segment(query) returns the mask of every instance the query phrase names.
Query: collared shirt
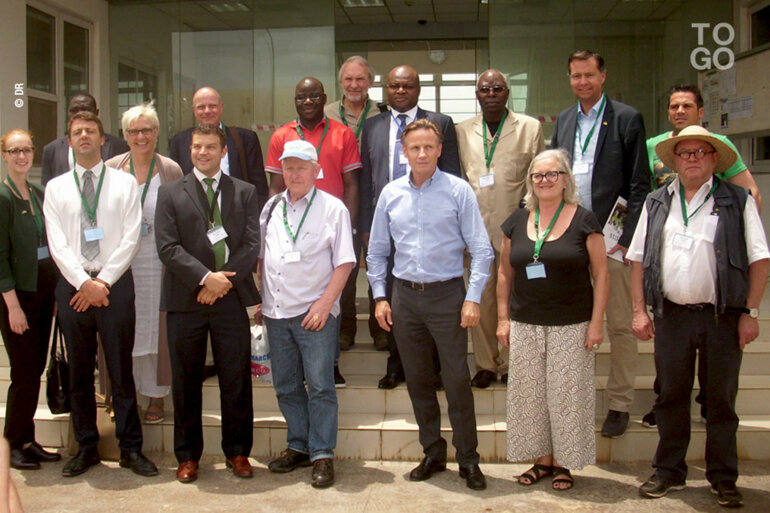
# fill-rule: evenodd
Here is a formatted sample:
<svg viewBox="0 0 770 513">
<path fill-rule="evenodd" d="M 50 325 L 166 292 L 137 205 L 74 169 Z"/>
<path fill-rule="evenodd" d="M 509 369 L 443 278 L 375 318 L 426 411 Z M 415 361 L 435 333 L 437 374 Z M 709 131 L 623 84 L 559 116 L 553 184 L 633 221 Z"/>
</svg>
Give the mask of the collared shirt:
<svg viewBox="0 0 770 513">
<path fill-rule="evenodd" d="M 367 257 L 367 275 L 375 297 L 385 296 L 385 283 L 392 239 L 395 245 L 393 276 L 415 282 L 433 283 L 463 276 L 463 252 L 468 248 L 472 257 L 466 300 L 478 303 L 489 276 L 489 269 L 494 256 L 473 191 L 468 183 L 461 179 L 438 170 L 419 188 L 412 183 L 410 174 L 395 180 L 385 186 L 378 200 L 373 220 Z"/>
<path fill-rule="evenodd" d="M 322 296 L 330 282 L 332 274 L 338 266 L 356 261 L 352 240 L 352 234 L 349 214 L 344 204 L 336 198 L 319 190 L 313 199 L 314 188 L 292 205 L 289 201 L 289 190 L 283 192 L 268 219 L 273 200 L 267 202 L 260 216 L 261 241 L 259 258 L 263 261 L 262 278 L 262 312 L 267 318 L 282 319 L 295 317 L 307 312 L 311 305 Z M 297 235 L 296 244 L 292 242 L 286 229 L 283 216 L 283 204 L 286 204 L 286 220 L 293 234 Z M 331 310 L 332 315 L 337 316 L 340 311 L 338 296 Z M 307 215 L 304 215 L 312 197 Z"/>
<path fill-rule="evenodd" d="M 581 206 L 592 211 L 592 201 L 591 190 L 593 169 L 597 144 L 602 123 L 601 119 L 606 107 L 606 96 L 604 92 L 599 99 L 591 108 L 587 114 L 583 113 L 579 101 L 577 107 L 577 125 L 575 133 L 575 139 L 573 161 L 573 172 L 579 195 Z M 581 165 L 587 165 L 588 173 L 578 173 L 574 171 Z M 582 150 L 594 125 L 595 127 L 584 154 Z"/>
<path fill-rule="evenodd" d="M 366 119 L 363 119 L 363 113 L 366 109 L 366 105 L 357 117 L 352 111 L 346 109 L 342 100 L 325 105 L 324 112 L 329 118 L 342 123 L 353 131 L 354 135 L 358 134 L 360 137 L 359 127 L 363 124 L 365 120 L 378 116 L 380 112 L 377 102 L 369 98 L 367 102 L 369 108 Z M 344 119 L 340 117 L 340 107 L 341 105 Z M 357 135 L 358 144 L 360 149 L 360 140 Z"/>
<path fill-rule="evenodd" d="M 405 121 L 405 126 L 408 125 L 416 119 L 418 109 L 417 105 L 411 109 L 405 112 L 399 112 L 395 110 L 390 110 L 390 115 L 389 148 L 388 158 L 389 166 L 389 181 L 393 181 L 393 164 L 395 147 L 396 141 L 399 137 L 398 132 L 399 125 L 398 120 L 398 116 L 404 113 L 407 117 Z M 410 165 L 406 162 L 406 173 L 408 176 L 411 171 Z"/>
<path fill-rule="evenodd" d="M 456 125 L 460 160 L 462 171 L 475 193 L 488 234 L 495 249 L 499 252 L 502 239 L 501 225 L 518 206 L 526 191 L 527 170 L 532 159 L 545 148 L 541 124 L 534 118 L 508 110 L 505 123 L 498 127 L 499 138 L 489 169 L 487 169 L 483 141 L 483 116 L 479 115 Z M 490 174 L 494 176 L 493 183 L 483 182 L 482 176 Z M 491 147 L 494 137 L 491 131 L 487 130 L 488 147 Z"/>
<path fill-rule="evenodd" d="M 344 187 L 343 174 L 362 168 L 361 160 L 355 135 L 349 128 L 336 121 L 329 119 L 328 129 L 322 143 L 319 158 L 321 172 L 315 184 L 318 188 L 340 199 L 344 198 Z M 282 167 L 279 159 L 283 152 L 284 144 L 288 141 L 300 139 L 296 128 L 299 123 L 295 120 L 280 127 L 271 138 L 265 168 L 269 172 L 282 174 Z M 313 130 L 301 127 L 306 140 L 317 148 L 321 140 L 326 122 L 322 120 Z"/>
<path fill-rule="evenodd" d="M 50 252 L 62 275 L 74 288 L 79 289 L 85 281 L 90 280 L 89 271 L 99 271 L 98 277 L 110 285 L 114 284 L 129 267 L 139 248 L 142 216 L 140 198 L 136 179 L 128 173 L 108 167 L 104 168 L 105 175 L 96 212 L 97 226 L 103 230 L 104 238 L 99 241 L 99 253 L 91 262 L 81 255 L 81 214 L 82 206 L 81 193 L 76 185 L 73 173 L 77 173 L 82 188 L 86 169 L 77 164 L 74 170 L 55 177 L 48 184 L 43 207 Z M 92 168 L 94 189 L 96 192 L 103 167 L 101 161 Z"/>
<path fill-rule="evenodd" d="M 225 174 L 229 176 L 230 175 L 229 164 L 229 153 L 227 153 L 220 159 L 220 170 Z M 224 131 L 227 137 L 226 126 L 220 121 L 220 128 Z"/>
<path fill-rule="evenodd" d="M 713 213 L 714 201 L 713 196 L 703 203 L 713 183 L 713 178 L 704 183 L 687 204 L 687 212 L 690 216 L 702 203 L 704 205 L 694 216 L 690 217 L 686 229 L 683 221 L 679 191 L 679 179 L 675 178 L 667 187 L 668 193 L 673 195 L 668 216 L 663 228 L 663 241 L 661 257 L 661 265 L 662 287 L 664 296 L 671 301 L 679 304 L 716 303 L 716 286 L 717 278 L 716 261 L 713 245 L 718 219 L 717 213 Z M 749 264 L 761 259 L 770 258 L 765 233 L 753 197 L 749 196 L 743 212 L 746 246 Z M 645 205 L 643 209 L 629 249 L 626 256 L 631 261 L 642 262 L 644 254 L 648 213 Z M 680 239 L 682 233 L 692 237 L 692 245 L 689 250 L 674 241 Z"/>
</svg>

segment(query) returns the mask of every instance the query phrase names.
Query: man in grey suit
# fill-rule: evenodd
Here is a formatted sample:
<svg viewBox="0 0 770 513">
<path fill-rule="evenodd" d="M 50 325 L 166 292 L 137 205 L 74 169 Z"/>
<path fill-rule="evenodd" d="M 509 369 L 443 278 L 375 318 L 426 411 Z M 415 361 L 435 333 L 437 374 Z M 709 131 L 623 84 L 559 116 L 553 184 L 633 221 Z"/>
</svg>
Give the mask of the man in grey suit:
<svg viewBox="0 0 770 513">
<path fill-rule="evenodd" d="M 607 251 L 610 257 L 608 263 L 610 274 L 610 294 L 606 312 L 608 337 L 611 343 L 611 365 L 607 385 L 609 411 L 602 428 L 602 437 L 617 438 L 625 433 L 629 419 L 628 411 L 633 399 L 636 369 L 637 341 L 631 328 L 632 316 L 629 267 L 623 263 L 650 185 L 643 120 L 640 113 L 634 108 L 609 98 L 603 92 L 603 85 L 606 78 L 604 59 L 597 53 L 586 50 L 579 50 L 571 54 L 568 60 L 569 80 L 578 103 L 560 113 L 555 124 L 550 147 L 566 149 L 573 157 L 573 172 L 579 193 L 581 206 L 595 213 L 600 223 L 605 224 L 618 198 L 623 197 L 627 202 L 627 213 L 619 240 Z"/>
<path fill-rule="evenodd" d="M 438 169 L 459 176 L 461 172 L 455 127 L 452 118 L 442 114 L 426 111 L 417 106 L 420 90 L 419 75 L 415 69 L 405 64 L 391 70 L 388 75 L 387 88 L 388 103 L 391 109 L 367 120 L 364 124 L 361 137 L 361 151 L 362 169 L 359 188 L 360 198 L 359 227 L 363 246 L 367 248 L 374 210 L 381 191 L 387 183 L 409 172 L 409 167 L 401 148 L 400 136 L 406 126 L 416 119 L 427 118 L 439 126 L 444 136 L 441 154 L 438 161 Z M 404 381 L 404 372 L 393 335 L 389 333 L 389 356 L 385 375 L 378 383 L 378 388 L 391 389 Z M 389 298 L 392 282 L 392 257 L 389 261 L 388 277 L 386 289 Z M 374 307 L 370 290 L 370 315 L 373 315 Z M 439 373 L 437 355 L 435 369 Z M 441 386 L 437 375 L 437 387 Z"/>
<path fill-rule="evenodd" d="M 49 180 L 74 168 L 74 155 L 67 134 L 45 145 L 43 152 L 41 183 L 45 186 Z M 96 101 L 93 96 L 87 93 L 79 93 L 70 99 L 67 112 L 69 120 L 76 112 L 87 111 L 91 112 L 98 117 L 99 112 Z M 129 148 L 125 140 L 105 132 L 104 137 L 104 143 L 101 148 L 102 161 L 105 161 L 115 156 L 128 152 Z"/>
</svg>

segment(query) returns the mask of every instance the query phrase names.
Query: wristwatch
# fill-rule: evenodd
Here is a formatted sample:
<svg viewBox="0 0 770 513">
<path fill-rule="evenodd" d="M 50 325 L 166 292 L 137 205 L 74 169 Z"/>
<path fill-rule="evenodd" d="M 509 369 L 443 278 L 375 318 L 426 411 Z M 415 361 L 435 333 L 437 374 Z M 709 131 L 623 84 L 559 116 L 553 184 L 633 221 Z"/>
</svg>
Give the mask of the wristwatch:
<svg viewBox="0 0 770 513">
<path fill-rule="evenodd" d="M 376 303 L 382 301 L 386 301 L 388 300 L 387 297 L 383 296 L 378 297 L 374 298 L 374 302 Z"/>
<path fill-rule="evenodd" d="M 759 315 L 759 309 L 757 308 L 748 308 L 744 307 L 743 309 L 742 307 L 742 312 L 749 315 L 752 319 L 757 319 Z"/>
</svg>

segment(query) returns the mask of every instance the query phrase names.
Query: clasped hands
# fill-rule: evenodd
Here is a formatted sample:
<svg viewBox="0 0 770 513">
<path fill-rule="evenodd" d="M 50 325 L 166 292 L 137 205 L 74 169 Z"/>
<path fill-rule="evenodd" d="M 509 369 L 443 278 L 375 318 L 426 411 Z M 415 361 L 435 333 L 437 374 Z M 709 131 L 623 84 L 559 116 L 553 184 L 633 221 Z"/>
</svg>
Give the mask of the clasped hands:
<svg viewBox="0 0 770 513">
<path fill-rule="evenodd" d="M 237 273 L 230 271 L 210 272 L 205 279 L 203 286 L 200 290 L 196 299 L 200 303 L 206 305 L 212 305 L 214 302 L 223 297 L 229 292 L 233 285 L 229 278 L 233 277 Z"/>
<path fill-rule="evenodd" d="M 81 287 L 73 296 L 69 304 L 77 312 L 84 312 L 91 307 L 104 307 L 109 306 L 109 301 L 108 296 L 110 292 L 109 288 L 106 282 L 98 278 L 93 278 L 84 282 Z"/>
</svg>

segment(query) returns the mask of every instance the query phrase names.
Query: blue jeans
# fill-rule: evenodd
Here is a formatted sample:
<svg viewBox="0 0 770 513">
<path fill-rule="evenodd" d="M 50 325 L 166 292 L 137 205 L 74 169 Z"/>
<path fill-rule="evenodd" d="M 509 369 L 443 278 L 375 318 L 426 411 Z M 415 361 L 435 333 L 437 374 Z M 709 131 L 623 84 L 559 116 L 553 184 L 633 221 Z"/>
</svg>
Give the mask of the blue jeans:
<svg viewBox="0 0 770 513">
<path fill-rule="evenodd" d="M 335 353 L 339 346 L 339 319 L 330 315 L 322 331 L 310 331 L 303 328 L 301 323 L 306 314 L 287 319 L 275 319 L 265 318 L 269 342 L 274 386 L 280 408 L 288 426 L 287 439 L 288 447 L 301 453 L 309 454 L 311 461 L 323 458 L 333 458 L 336 445 L 338 422 L 338 406 L 334 380 L 334 370 Z M 303 383 L 303 375 L 307 385 L 307 390 Z"/>
</svg>

